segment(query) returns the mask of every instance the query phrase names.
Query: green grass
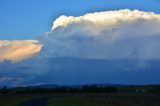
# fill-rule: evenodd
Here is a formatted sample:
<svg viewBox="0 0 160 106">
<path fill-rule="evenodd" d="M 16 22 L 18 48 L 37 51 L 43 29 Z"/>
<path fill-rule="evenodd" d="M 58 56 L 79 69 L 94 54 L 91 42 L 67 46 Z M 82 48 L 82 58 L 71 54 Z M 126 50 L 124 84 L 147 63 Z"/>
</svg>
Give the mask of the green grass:
<svg viewBox="0 0 160 106">
<path fill-rule="evenodd" d="M 121 93 L 123 94 L 79 94 L 67 96 L 61 97 L 54 97 L 48 100 L 48 102 L 47 106 L 160 106 L 160 95 L 154 94 L 125 94 Z"/>
<path fill-rule="evenodd" d="M 28 97 L 24 97 L 16 96 L 12 97 L 14 96 L 9 96 L 1 98 L 0 99 L 0 106 L 18 106 L 18 104 L 26 100 L 28 100 Z"/>
<path fill-rule="evenodd" d="M 70 97 L 62 97 L 49 99 L 48 102 L 47 106 L 113 106 L 109 104 L 105 101 L 101 100 L 96 100 L 93 98 L 86 98 L 79 96 L 70 96 L 72 97 L 68 96 Z"/>
<path fill-rule="evenodd" d="M 140 93 L 125 93 L 107 94 L 88 94 L 84 93 L 70 94 L 54 94 L 48 93 L 50 94 L 29 94 L 11 95 L 0 95 L 0 106 L 18 106 L 18 104 L 24 101 L 31 99 L 43 97 L 49 97 L 48 103 L 47 106 L 160 106 L 160 94 L 152 94 L 148 93 L 144 94 Z M 51 97 L 53 98 L 50 98 Z"/>
<path fill-rule="evenodd" d="M 20 95 L 22 94 L 18 95 L 14 94 L 12 95 L 6 94 L 4 95 L 0 95 L 0 106 L 18 106 L 21 102 L 36 98 L 43 97 L 47 96 L 43 94 L 38 95 L 30 94 L 24 94 Z"/>
</svg>

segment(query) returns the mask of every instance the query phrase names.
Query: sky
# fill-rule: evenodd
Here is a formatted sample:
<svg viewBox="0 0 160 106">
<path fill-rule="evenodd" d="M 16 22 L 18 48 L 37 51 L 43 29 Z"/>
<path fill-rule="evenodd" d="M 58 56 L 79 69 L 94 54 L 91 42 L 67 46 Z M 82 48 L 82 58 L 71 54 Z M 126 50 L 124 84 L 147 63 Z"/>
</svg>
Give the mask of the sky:
<svg viewBox="0 0 160 106">
<path fill-rule="evenodd" d="M 157 13 L 160 13 L 160 2 L 157 0 L 140 0 L 142 1 L 136 0 L 100 0 L 102 1 L 96 0 L 66 0 L 36 0 L 0 0 L 0 39 L 7 40 L 12 40 L 31 39 L 35 39 L 38 35 L 42 35 L 45 32 L 47 32 L 51 30 L 52 22 L 58 17 L 62 15 L 80 16 L 87 13 L 94 12 L 112 10 L 127 9 L 125 8 L 132 9 L 137 9 L 145 11 L 149 11 Z"/>
<path fill-rule="evenodd" d="M 0 0 L 0 76 L 0 86 L 6 85 L 11 86 L 46 84 L 71 84 L 104 83 L 127 84 L 160 84 L 159 74 L 160 76 L 160 69 L 159 65 L 160 61 L 160 29 L 160 2 L 157 0 L 112 0 L 68 0 L 24 0 Z"/>
</svg>

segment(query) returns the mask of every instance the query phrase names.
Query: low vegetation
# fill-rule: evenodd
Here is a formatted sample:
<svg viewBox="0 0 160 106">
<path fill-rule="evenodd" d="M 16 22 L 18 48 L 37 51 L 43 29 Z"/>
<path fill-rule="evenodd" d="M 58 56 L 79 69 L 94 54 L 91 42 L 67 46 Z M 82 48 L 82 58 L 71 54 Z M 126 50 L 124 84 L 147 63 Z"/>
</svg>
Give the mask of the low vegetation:
<svg viewBox="0 0 160 106">
<path fill-rule="evenodd" d="M 123 94 L 125 93 L 121 94 L 120 93 L 116 94 L 79 94 L 72 96 L 67 96 L 59 98 L 55 98 L 49 99 L 47 106 L 160 106 L 160 95 L 148 94 Z"/>
<path fill-rule="evenodd" d="M 20 87 L 9 89 L 6 87 L 1 88 L 0 93 L 0 106 L 18 106 L 21 102 L 26 101 L 30 99 L 37 98 L 49 97 L 47 106 L 97 106 L 160 106 L 160 86 L 158 85 L 135 86 L 104 86 L 102 87 L 94 85 L 83 85 L 85 86 L 78 87 L 74 87 L 60 86 L 52 88 L 29 87 Z"/>
<path fill-rule="evenodd" d="M 89 98 L 84 97 L 79 95 L 80 96 L 76 95 L 78 96 L 71 96 L 67 97 L 66 95 L 66 97 L 56 98 L 49 99 L 48 102 L 47 106 L 113 106 L 107 103 L 109 102 L 101 100 L 100 99 L 92 98 L 89 97 Z"/>
</svg>

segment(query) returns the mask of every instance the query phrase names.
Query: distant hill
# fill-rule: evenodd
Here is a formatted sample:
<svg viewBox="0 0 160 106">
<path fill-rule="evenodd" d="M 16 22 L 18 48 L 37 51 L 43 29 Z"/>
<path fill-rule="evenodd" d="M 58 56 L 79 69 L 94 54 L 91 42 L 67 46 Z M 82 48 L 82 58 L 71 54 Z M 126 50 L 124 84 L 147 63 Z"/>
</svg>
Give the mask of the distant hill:
<svg viewBox="0 0 160 106">
<path fill-rule="evenodd" d="M 40 85 L 28 86 L 23 87 L 26 88 L 40 88 L 49 89 L 59 87 L 67 87 L 76 88 L 80 88 L 85 85 L 90 86 L 94 85 L 98 87 L 106 87 L 110 86 L 119 87 L 127 86 L 129 85 L 116 84 L 112 84 L 108 83 L 106 84 L 88 84 L 74 85 L 64 85 L 50 84 L 44 84 Z M 18 88 L 18 87 L 17 86 L 17 88 Z"/>
</svg>

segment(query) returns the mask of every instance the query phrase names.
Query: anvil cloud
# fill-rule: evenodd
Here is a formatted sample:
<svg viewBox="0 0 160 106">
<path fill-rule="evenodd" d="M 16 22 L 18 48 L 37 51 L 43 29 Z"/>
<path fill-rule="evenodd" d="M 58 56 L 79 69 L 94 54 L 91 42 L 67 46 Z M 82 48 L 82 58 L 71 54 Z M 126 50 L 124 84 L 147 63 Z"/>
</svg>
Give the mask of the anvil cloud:
<svg viewBox="0 0 160 106">
<path fill-rule="evenodd" d="M 38 37 L 37 41 L 0 41 L 0 78 L 1 76 L 0 82 L 15 85 L 45 83 L 72 84 L 87 83 L 104 83 L 108 82 L 113 83 L 139 84 L 150 83 L 159 83 L 160 81 L 159 77 L 160 71 L 159 63 L 160 61 L 160 15 L 155 13 L 136 10 L 131 10 L 126 9 L 122 10 L 114 11 L 109 11 L 85 14 L 85 15 L 77 17 L 71 16 L 61 16 L 54 21 L 50 32 L 48 32 Z M 17 61 L 21 62 L 14 62 L 12 63 L 7 61 L 1 62 L 5 60 Z M 35 57 L 32 55 L 39 54 Z M 33 56 L 34 57 L 29 59 L 27 58 Z M 26 59 L 23 61 L 19 61 L 23 59 Z"/>
<path fill-rule="evenodd" d="M 45 54 L 49 55 L 52 57 L 72 57 L 98 59 L 125 59 L 129 58 L 148 59 L 160 59 L 160 48 L 159 50 L 160 42 L 160 15 L 151 12 L 147 12 L 136 10 L 130 11 L 132 10 L 125 9 L 125 10 L 90 13 L 83 16 L 76 17 L 72 16 L 61 16 L 53 22 L 53 26 L 51 32 L 48 33 L 40 39 L 46 49 Z"/>
</svg>

